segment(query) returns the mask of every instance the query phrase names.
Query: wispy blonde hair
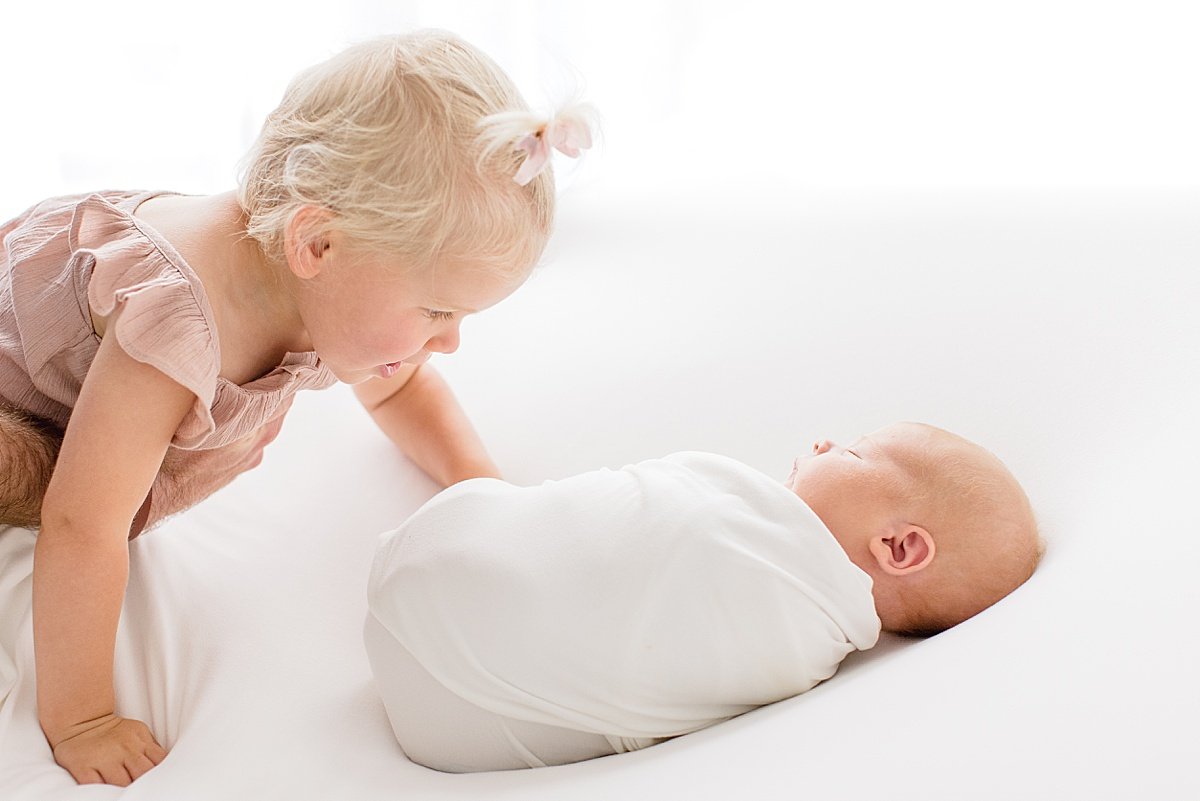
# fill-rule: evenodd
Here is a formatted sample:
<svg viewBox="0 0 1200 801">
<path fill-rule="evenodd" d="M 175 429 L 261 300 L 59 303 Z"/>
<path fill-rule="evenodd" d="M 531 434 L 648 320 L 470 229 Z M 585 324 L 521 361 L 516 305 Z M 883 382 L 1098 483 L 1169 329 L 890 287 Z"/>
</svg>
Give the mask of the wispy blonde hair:
<svg viewBox="0 0 1200 801">
<path fill-rule="evenodd" d="M 524 155 L 499 140 L 498 128 L 489 119 L 511 120 L 513 113 L 527 115 L 528 131 L 502 130 L 510 138 L 533 131 L 540 118 L 531 113 L 512 82 L 488 56 L 452 34 L 432 29 L 381 37 L 357 44 L 299 74 L 292 82 L 242 163 L 238 198 L 248 217 L 247 230 L 270 260 L 283 260 L 286 227 L 300 208 L 311 205 L 330 212 L 327 219 L 292 246 L 298 249 L 336 228 L 357 248 L 398 258 L 417 269 L 449 259 L 507 274 L 526 272 L 539 259 L 551 231 L 555 204 L 553 175 L 549 167 L 523 187 L 512 181 Z"/>
</svg>

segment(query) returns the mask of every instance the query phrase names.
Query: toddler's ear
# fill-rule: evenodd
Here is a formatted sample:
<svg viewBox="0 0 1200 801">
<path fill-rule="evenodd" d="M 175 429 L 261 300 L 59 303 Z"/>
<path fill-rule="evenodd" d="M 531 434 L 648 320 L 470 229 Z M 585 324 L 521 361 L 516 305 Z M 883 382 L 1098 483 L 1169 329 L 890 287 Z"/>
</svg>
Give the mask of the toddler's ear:
<svg viewBox="0 0 1200 801">
<path fill-rule="evenodd" d="M 887 534 L 877 535 L 870 540 L 869 549 L 882 571 L 891 575 L 900 576 L 916 573 L 926 567 L 933 560 L 936 550 L 934 540 L 927 530 L 919 526 L 906 524 Z"/>
<path fill-rule="evenodd" d="M 302 206 L 292 217 L 285 229 L 284 246 L 288 266 L 296 276 L 302 279 L 310 279 L 318 275 L 325 264 L 326 251 L 330 248 L 330 235 L 325 227 L 330 215 L 326 210 L 311 206 Z"/>
</svg>

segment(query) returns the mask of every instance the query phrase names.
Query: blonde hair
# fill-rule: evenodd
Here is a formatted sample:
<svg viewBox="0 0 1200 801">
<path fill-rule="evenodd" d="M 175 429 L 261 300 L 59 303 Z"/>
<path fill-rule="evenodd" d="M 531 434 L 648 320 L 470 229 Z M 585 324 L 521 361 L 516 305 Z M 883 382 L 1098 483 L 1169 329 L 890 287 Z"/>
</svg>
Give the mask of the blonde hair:
<svg viewBox="0 0 1200 801">
<path fill-rule="evenodd" d="M 301 73 L 292 82 L 241 164 L 238 199 L 248 218 L 247 231 L 270 260 L 283 260 L 286 228 L 302 206 L 315 206 L 330 213 L 292 247 L 298 250 L 334 229 L 341 231 L 356 248 L 400 258 L 414 268 L 429 267 L 447 258 L 504 274 L 522 274 L 537 262 L 549 237 L 555 206 L 553 174 L 548 168 L 523 187 L 512 181 L 523 157 L 514 147 L 502 147 L 490 118 L 511 119 L 512 113 L 530 113 L 514 84 L 489 57 L 452 34 L 430 29 L 403 35 L 385 36 L 360 43 Z M 530 127 L 539 121 L 531 114 Z"/>
<path fill-rule="evenodd" d="M 891 630 L 912 636 L 929 636 L 959 624 L 1002 599 L 1032 576 L 1046 549 L 1027 497 L 1017 481 L 998 458 L 973 442 L 935 427 L 917 423 L 933 434 L 925 461 L 908 465 L 913 484 L 908 493 L 909 499 L 927 520 L 937 544 L 936 560 L 922 574 L 923 581 L 902 595 L 903 623 Z"/>
</svg>

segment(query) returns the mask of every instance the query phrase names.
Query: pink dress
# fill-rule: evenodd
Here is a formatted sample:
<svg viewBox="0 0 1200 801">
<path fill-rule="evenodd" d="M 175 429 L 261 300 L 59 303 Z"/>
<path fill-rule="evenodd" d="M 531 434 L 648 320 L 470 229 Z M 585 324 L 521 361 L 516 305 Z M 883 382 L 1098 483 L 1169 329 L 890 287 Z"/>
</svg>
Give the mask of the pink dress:
<svg viewBox="0 0 1200 801">
<path fill-rule="evenodd" d="M 240 386 L 220 377 L 220 350 L 211 307 L 199 278 L 167 240 L 132 214 L 141 202 L 164 192 L 107 192 L 50 198 L 0 227 L 0 400 L 65 427 L 100 342 L 92 324 L 89 307 L 110 320 L 107 331 L 132 358 L 155 367 L 194 393 L 194 405 L 173 436 L 172 446 L 188 451 L 221 447 L 263 426 L 294 393 L 305 388 L 326 388 L 337 381 L 314 353 L 288 353 L 278 368 Z"/>
</svg>

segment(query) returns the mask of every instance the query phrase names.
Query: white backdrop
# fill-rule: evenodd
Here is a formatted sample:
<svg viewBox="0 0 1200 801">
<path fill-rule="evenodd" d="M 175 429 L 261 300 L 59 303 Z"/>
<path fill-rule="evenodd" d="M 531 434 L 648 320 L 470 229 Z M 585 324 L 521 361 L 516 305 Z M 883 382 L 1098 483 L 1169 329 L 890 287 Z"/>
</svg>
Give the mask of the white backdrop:
<svg viewBox="0 0 1200 801">
<path fill-rule="evenodd" d="M 100 3 L 12 3 L 3 13 L 4 124 L 0 129 L 0 211 L 2 217 L 46 195 L 106 187 L 159 187 L 190 192 L 219 191 L 232 186 L 235 162 L 295 71 L 360 38 L 423 25 L 453 29 L 493 55 L 515 78 L 532 104 L 543 107 L 579 87 L 605 114 L 606 146 L 579 175 L 590 192 L 603 187 L 626 199 L 645 187 L 743 185 L 781 196 L 810 186 L 1151 186 L 1200 184 L 1200 105 L 1194 101 L 1200 66 L 1200 10 L 1189 0 L 1019 0 L 965 3 L 952 0 L 809 2 L 666 0 L 595 2 L 432 0 L 413 2 L 278 0 L 216 0 L 184 7 L 147 0 Z"/>
</svg>

